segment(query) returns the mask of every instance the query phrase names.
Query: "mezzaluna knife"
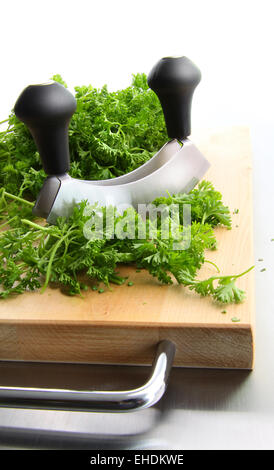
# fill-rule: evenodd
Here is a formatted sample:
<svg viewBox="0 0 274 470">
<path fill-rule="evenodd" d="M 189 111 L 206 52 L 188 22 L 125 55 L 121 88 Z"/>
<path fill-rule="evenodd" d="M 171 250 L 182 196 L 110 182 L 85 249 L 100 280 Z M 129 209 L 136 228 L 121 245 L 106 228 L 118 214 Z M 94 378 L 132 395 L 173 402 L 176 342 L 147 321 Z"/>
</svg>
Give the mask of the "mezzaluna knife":
<svg viewBox="0 0 274 470">
<path fill-rule="evenodd" d="M 148 76 L 148 85 L 157 95 L 161 103 L 170 140 L 147 162 L 135 170 L 122 176 L 105 180 L 81 180 L 70 177 L 68 173 L 70 166 L 68 129 L 71 118 L 76 109 L 76 99 L 63 85 L 53 81 L 42 84 L 31 85 L 24 89 L 17 100 L 14 109 L 16 115 L 29 129 L 38 149 L 44 170 L 48 175 L 39 194 L 33 210 L 35 215 L 46 218 L 49 223 L 55 223 L 58 216 L 68 216 L 72 212 L 74 205 L 86 199 L 90 205 L 97 203 L 104 206 L 112 205 L 121 210 L 132 205 L 136 210 L 139 204 L 148 204 L 158 197 L 167 195 L 167 191 L 171 194 L 189 192 L 204 175 L 210 165 L 196 146 L 187 138 L 191 133 L 191 106 L 193 93 L 201 78 L 200 70 L 187 57 L 165 57 L 155 64 Z"/>
</svg>

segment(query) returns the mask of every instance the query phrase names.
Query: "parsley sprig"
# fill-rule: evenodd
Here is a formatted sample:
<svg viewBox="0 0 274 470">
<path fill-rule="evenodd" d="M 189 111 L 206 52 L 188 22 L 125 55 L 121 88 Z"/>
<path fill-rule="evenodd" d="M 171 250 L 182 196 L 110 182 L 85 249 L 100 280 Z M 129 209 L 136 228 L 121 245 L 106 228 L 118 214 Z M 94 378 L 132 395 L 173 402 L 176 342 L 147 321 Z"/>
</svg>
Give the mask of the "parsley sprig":
<svg viewBox="0 0 274 470">
<path fill-rule="evenodd" d="M 160 103 L 154 92 L 148 88 L 146 74 L 137 74 L 133 76 L 131 85 L 124 89 L 116 91 L 109 91 L 106 85 L 99 89 L 92 86 L 75 86 L 75 95 L 78 107 L 71 120 L 69 128 L 69 139 L 71 166 L 69 173 L 72 177 L 89 180 L 112 178 L 134 170 L 151 158 L 168 139 L 164 118 Z M 0 134 L 0 184 L 10 193 L 35 199 L 43 183 L 46 176 L 43 170 L 35 144 L 26 126 L 12 112 L 7 120 L 3 122 L 3 130 Z M 60 75 L 54 75 L 53 79 L 66 86 Z"/>
<path fill-rule="evenodd" d="M 205 258 L 208 250 L 216 249 L 215 226 L 221 224 L 230 230 L 231 224 L 228 208 L 224 206 L 218 193 L 210 183 L 203 181 L 187 195 L 171 195 L 154 201 L 155 204 L 164 203 L 168 205 L 176 202 L 181 212 L 186 201 L 191 204 L 193 213 L 191 227 L 179 226 L 179 236 L 183 237 L 186 230 L 191 230 L 191 243 L 188 249 L 174 249 L 174 235 L 170 228 L 167 239 L 162 239 L 160 217 L 151 232 L 151 221 L 141 219 L 139 214 L 131 208 L 121 214 L 114 210 L 114 235 L 110 236 L 104 224 L 101 234 L 87 239 L 84 234 L 84 227 L 92 215 L 100 213 L 105 217 L 107 208 L 94 205 L 86 216 L 87 201 L 83 201 L 75 207 L 72 215 L 68 218 L 60 217 L 55 225 L 41 225 L 30 216 L 32 203 L 2 189 L 1 196 L 1 217 L 10 217 L 0 233 L 0 297 L 4 298 L 38 288 L 43 292 L 50 283 L 58 285 L 70 295 L 81 294 L 88 283 L 101 282 L 108 286 L 112 283 L 123 284 L 126 280 L 117 274 L 119 264 L 135 265 L 146 270 L 164 284 L 171 284 L 176 281 L 203 296 L 209 296 L 214 300 L 222 303 L 241 302 L 246 294 L 236 286 L 237 279 L 250 271 L 252 267 L 241 273 L 223 276 L 216 265 Z M 120 237 L 124 219 L 130 216 L 137 222 L 135 226 L 142 230 L 146 234 L 145 238 L 126 238 Z M 217 274 L 201 281 L 198 277 L 199 270 L 206 261 L 217 267 Z M 27 215 L 22 220 L 14 214 L 14 204 L 23 211 Z"/>
</svg>

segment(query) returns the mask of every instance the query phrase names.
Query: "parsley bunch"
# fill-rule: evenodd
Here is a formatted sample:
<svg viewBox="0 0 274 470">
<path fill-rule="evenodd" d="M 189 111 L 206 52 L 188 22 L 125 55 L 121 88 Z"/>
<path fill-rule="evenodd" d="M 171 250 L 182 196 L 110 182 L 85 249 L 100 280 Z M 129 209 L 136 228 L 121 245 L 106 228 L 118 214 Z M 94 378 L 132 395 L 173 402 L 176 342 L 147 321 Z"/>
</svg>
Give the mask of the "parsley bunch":
<svg viewBox="0 0 274 470">
<path fill-rule="evenodd" d="M 28 290 L 45 289 L 50 283 L 59 284 L 61 289 L 72 295 L 80 294 L 91 285 L 95 289 L 94 282 L 122 284 L 126 280 L 117 274 L 119 264 L 130 264 L 145 269 L 162 283 L 170 284 L 176 281 L 203 296 L 210 296 L 215 300 L 223 303 L 243 301 L 245 293 L 236 286 L 237 279 L 249 271 L 232 276 L 221 276 L 217 266 L 217 275 L 201 281 L 198 276 L 200 268 L 207 262 L 206 252 L 217 247 L 214 228 L 219 225 L 231 229 L 230 210 L 222 203 L 222 196 L 208 181 L 203 181 L 188 194 L 167 195 L 154 201 L 155 205 L 166 205 L 179 204 L 179 236 L 183 240 L 187 229 L 191 231 L 191 243 L 188 249 L 174 249 L 174 235 L 171 229 L 164 240 L 159 219 L 151 231 L 151 220 L 141 220 L 133 209 L 121 215 L 114 211 L 115 234 L 112 238 L 104 227 L 100 237 L 88 239 L 84 236 L 84 227 L 90 216 L 85 215 L 86 201 L 79 204 L 69 219 L 59 218 L 55 226 L 43 224 L 32 216 L 33 203 L 43 183 L 45 176 L 35 144 L 27 128 L 12 112 L 8 119 L 2 122 L 7 128 L 0 133 L 0 221 L 0 297 L 5 298 Z M 106 86 L 96 90 L 92 85 L 75 87 L 77 109 L 71 120 L 69 131 L 71 163 L 70 176 L 89 180 L 111 178 L 122 175 L 135 169 L 150 159 L 168 139 L 162 110 L 157 95 L 148 88 L 146 74 L 136 74 L 130 87 L 110 93 Z M 136 236 L 129 238 L 118 236 L 124 220 L 129 214 L 141 227 L 146 236 L 141 239 Z M 183 204 L 191 204 L 191 227 L 183 227 Z M 108 209 L 94 206 L 93 212 L 103 211 L 104 218 Z M 66 85 L 59 75 L 54 75 L 54 80 Z"/>
<path fill-rule="evenodd" d="M 179 239 L 177 234 L 175 239 L 171 228 L 166 239 L 162 238 L 160 219 L 156 221 L 151 231 L 151 219 L 143 220 L 134 209 L 129 209 L 120 215 L 114 208 L 114 233 L 110 234 L 105 223 L 100 234 L 94 232 L 95 228 L 91 226 L 92 237 L 86 238 L 84 228 L 92 215 L 106 216 L 107 207 L 99 207 L 95 204 L 87 214 L 85 210 L 88 203 L 83 201 L 75 207 L 72 215 L 68 218 L 60 217 L 55 225 L 40 225 L 29 217 L 32 203 L 2 190 L 1 199 L 1 215 L 4 220 L 10 213 L 9 228 L 4 224 L 0 237 L 0 296 L 4 298 L 30 290 L 40 288 L 45 289 L 49 283 L 59 284 L 61 288 L 71 295 L 81 294 L 82 290 L 94 286 L 94 281 L 103 283 L 109 287 L 109 283 L 121 284 L 126 280 L 117 274 L 117 269 L 120 264 L 130 264 L 146 270 L 163 284 L 171 284 L 176 281 L 203 296 L 211 296 L 214 300 L 224 303 L 239 302 L 244 299 L 244 292 L 236 286 L 236 280 L 251 269 L 236 275 L 226 276 L 216 275 L 204 280 L 198 278 L 199 270 L 205 262 L 211 262 L 204 257 L 207 250 L 216 249 L 215 226 L 221 224 L 229 229 L 231 224 L 228 208 L 224 206 L 218 193 L 210 183 L 203 181 L 187 195 L 180 194 L 156 200 L 155 204 L 164 203 L 168 205 L 174 202 L 178 204 L 181 212 L 186 201 L 192 205 L 193 219 L 190 227 L 184 227 L 179 223 Z M 133 238 L 124 238 L 120 236 L 123 229 L 123 221 L 130 216 L 135 223 L 134 227 L 143 230 L 145 237 L 141 239 L 137 238 L 137 232 Z M 174 249 L 174 243 L 182 240 L 189 229 L 191 230 L 191 243 L 188 249 Z M 13 204 L 21 207 L 27 218 L 21 219 L 14 215 Z"/>
<path fill-rule="evenodd" d="M 75 87 L 75 96 L 77 103 L 77 108 L 71 120 L 69 128 L 69 140 L 71 163 L 69 174 L 76 178 L 91 180 L 112 178 L 134 170 L 151 158 L 168 139 L 162 109 L 158 99 L 154 92 L 148 88 L 146 74 L 135 74 L 131 86 L 121 90 L 109 92 L 106 85 L 99 89 L 95 89 L 92 85 Z M 0 132 L 0 185 L 13 194 L 36 198 L 46 176 L 42 168 L 39 155 L 34 142 L 26 126 L 16 118 L 13 111 L 8 119 L 0 124 L 6 124 L 7 129 Z M 53 79 L 66 86 L 60 75 L 54 75 Z"/>
</svg>

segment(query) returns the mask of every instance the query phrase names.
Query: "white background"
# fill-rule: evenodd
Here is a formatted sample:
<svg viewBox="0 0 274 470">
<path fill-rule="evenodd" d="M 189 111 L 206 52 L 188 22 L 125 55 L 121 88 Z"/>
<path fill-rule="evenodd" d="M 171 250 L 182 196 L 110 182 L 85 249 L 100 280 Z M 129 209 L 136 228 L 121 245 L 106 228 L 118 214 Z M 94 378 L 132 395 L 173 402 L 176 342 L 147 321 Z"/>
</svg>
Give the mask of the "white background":
<svg viewBox="0 0 274 470">
<path fill-rule="evenodd" d="M 27 84 L 47 81 L 54 73 L 60 73 L 73 91 L 73 86 L 90 83 L 97 87 L 107 83 L 111 89 L 127 86 L 130 82 L 132 73 L 149 71 L 161 57 L 169 55 L 186 55 L 198 65 L 203 75 L 202 81 L 195 92 L 193 104 L 193 127 L 211 127 L 217 124 L 260 124 L 272 122 L 274 65 L 273 1 L 216 0 L 134 0 L 98 1 L 94 0 L 1 1 L 0 43 L 1 47 L 0 109 L 0 120 L 5 118 L 14 104 L 19 93 Z"/>
</svg>

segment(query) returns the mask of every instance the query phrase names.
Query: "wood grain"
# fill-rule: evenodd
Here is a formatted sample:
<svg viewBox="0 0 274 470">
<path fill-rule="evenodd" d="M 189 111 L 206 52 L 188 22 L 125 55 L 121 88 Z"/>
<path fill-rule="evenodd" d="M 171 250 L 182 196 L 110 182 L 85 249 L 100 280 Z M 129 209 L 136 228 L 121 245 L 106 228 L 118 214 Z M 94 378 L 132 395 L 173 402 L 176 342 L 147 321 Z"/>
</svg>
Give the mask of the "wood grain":
<svg viewBox="0 0 274 470">
<path fill-rule="evenodd" d="M 223 307 L 209 299 L 203 298 L 178 285 L 164 286 L 145 272 L 137 273 L 134 268 L 121 267 L 120 273 L 128 276 L 135 285 L 112 286 L 112 290 L 100 294 L 91 290 L 84 293 L 84 298 L 66 296 L 57 289 L 48 288 L 44 294 L 38 292 L 25 294 L 12 299 L 0 300 L 0 359 L 10 360 L 142 364 L 151 363 L 157 341 L 167 338 L 175 342 L 177 346 L 175 365 L 191 367 L 243 368 L 252 369 L 254 360 L 254 277 L 253 272 L 239 279 L 237 285 L 246 291 L 247 299 L 241 304 Z M 232 211 L 239 209 L 238 214 L 232 214 L 232 230 L 217 228 L 218 251 L 208 253 L 208 258 L 219 266 L 223 274 L 240 273 L 254 264 L 253 248 L 252 193 L 252 164 L 249 132 L 247 128 L 235 127 L 211 133 L 205 132 L 192 136 L 193 141 L 210 161 L 211 167 L 205 178 L 213 182 L 216 188 L 222 192 L 224 201 Z M 201 278 L 216 273 L 214 266 L 208 265 L 201 270 Z M 241 321 L 235 324 L 230 320 L 235 316 Z M 225 309 L 227 313 L 220 313 Z"/>
</svg>

